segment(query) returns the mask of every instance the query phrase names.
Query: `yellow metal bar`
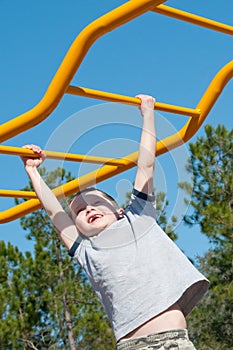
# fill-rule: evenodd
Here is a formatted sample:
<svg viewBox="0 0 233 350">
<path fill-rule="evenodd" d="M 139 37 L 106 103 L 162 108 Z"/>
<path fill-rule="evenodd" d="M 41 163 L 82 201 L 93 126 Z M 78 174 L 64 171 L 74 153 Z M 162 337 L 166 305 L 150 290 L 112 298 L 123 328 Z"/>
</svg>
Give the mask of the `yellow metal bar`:
<svg viewBox="0 0 233 350">
<path fill-rule="evenodd" d="M 34 126 L 42 121 L 50 115 L 66 92 L 77 94 L 77 89 L 83 89 L 81 92 L 89 97 L 111 100 L 116 100 L 122 103 L 138 104 L 137 99 L 124 96 L 101 92 L 85 88 L 69 87 L 70 82 L 77 70 L 90 47 L 99 37 L 110 31 L 150 10 L 192 23 L 223 32 L 232 35 L 232 27 L 221 23 L 217 22 L 179 10 L 160 5 L 166 1 L 152 0 L 135 0 L 126 3 L 98 19 L 85 28 L 76 39 L 69 50 L 41 101 L 31 110 L 0 126 L 0 143 Z M 179 130 L 176 134 L 169 136 L 157 143 L 156 152 L 158 156 L 176 147 L 189 140 L 196 132 L 203 122 L 227 83 L 233 76 L 233 60 L 218 73 L 209 86 L 195 109 L 188 108 L 157 103 L 157 108 L 163 111 L 177 113 L 191 116 L 183 128 Z M 129 169 L 135 166 L 137 162 L 138 152 L 135 152 L 119 160 L 115 160 L 117 164 L 113 163 L 104 166 L 79 178 L 59 187 L 53 190 L 56 196 L 61 199 L 74 193 L 81 188 L 93 185 L 113 176 Z M 8 222 L 39 209 L 41 205 L 34 192 L 1 190 L 2 196 L 24 196 L 31 199 L 19 205 L 4 211 L 0 213 L 0 223 Z M 75 155 L 76 160 L 79 155 Z"/>
<path fill-rule="evenodd" d="M 204 121 L 228 82 L 233 78 L 233 59 L 221 69 L 216 75 L 208 87 L 198 104 L 196 108 L 201 111 L 200 118 L 190 118 L 186 124 L 180 129 L 178 133 L 180 138 L 183 142 L 187 142 L 197 131 L 200 127 Z M 170 147 L 174 148 L 180 145 L 178 135 L 174 134 L 162 140 L 162 141 L 170 150 Z M 166 152 L 164 148 L 161 151 L 162 153 Z"/>
<path fill-rule="evenodd" d="M 216 31 L 226 34 L 231 35 L 233 35 L 233 26 L 232 26 L 219 22 L 200 16 L 184 11 L 161 4 L 156 6 L 152 9 L 152 11 L 157 13 L 175 18 L 184 21 L 197 25 Z"/>
<path fill-rule="evenodd" d="M 18 198 L 29 198 L 27 199 L 33 198 L 37 198 L 36 194 L 35 192 L 27 191 L 9 190 L 4 190 L 0 189 L 0 197 Z"/>
<path fill-rule="evenodd" d="M 106 92 L 101 91 L 83 87 L 69 86 L 66 92 L 66 93 L 85 97 L 98 99 L 112 102 L 116 102 L 128 104 L 133 105 L 140 105 L 140 100 L 137 98 Z M 178 106 L 171 105 L 159 102 L 155 102 L 155 109 L 158 110 L 166 112 L 195 117 L 199 117 L 200 115 L 200 110 Z"/>
<path fill-rule="evenodd" d="M 73 180 L 53 190 L 54 193 L 59 200 L 71 195 L 80 189 L 86 187 L 94 185 L 104 180 L 121 172 L 120 169 L 124 169 L 124 171 L 134 166 L 137 159 L 137 152 L 129 156 L 127 166 L 121 167 L 106 165 L 99 169 L 89 173 L 83 176 L 78 179 Z M 23 216 L 41 208 L 41 205 L 38 199 L 31 199 L 16 206 L 6 210 L 0 213 L 0 224 L 5 223 L 19 218 Z"/>
<path fill-rule="evenodd" d="M 206 91 L 203 95 L 197 106 L 197 108 L 201 110 L 201 114 L 199 118 L 195 120 L 193 119 L 189 121 L 190 124 L 186 126 L 186 135 L 183 140 L 190 139 L 193 135 L 201 126 L 207 116 L 217 100 L 226 85 L 233 77 L 233 60 L 232 60 L 222 68 L 214 78 Z M 192 130 L 196 130 L 193 134 Z"/>
<path fill-rule="evenodd" d="M 73 77 L 89 49 L 98 38 L 120 26 L 130 21 L 148 11 L 153 7 L 166 1 L 167 0 L 136 0 L 132 1 L 129 1 L 92 22 L 79 34 L 71 46 L 42 99 L 36 106 L 27 112 L 9 121 L 4 124 L 0 125 L 0 143 L 20 133 L 33 127 L 48 117 L 56 107 L 67 89 Z"/>
<path fill-rule="evenodd" d="M 125 165 L 126 162 L 122 159 L 116 159 L 104 157 L 92 156 L 83 155 L 79 154 L 75 154 L 60 152 L 56 152 L 52 151 L 44 150 L 45 153 L 47 158 L 52 159 L 69 161 L 80 162 L 99 164 L 117 165 L 121 166 Z M 0 145 L 0 154 L 4 154 L 21 156 L 37 158 L 37 154 L 32 151 L 28 149 L 18 147 L 6 146 Z"/>
<path fill-rule="evenodd" d="M 222 68 L 214 78 L 196 107 L 201 110 L 200 118 L 189 118 L 189 120 L 182 129 L 180 129 L 178 133 L 170 136 L 158 142 L 156 148 L 156 154 L 158 156 L 182 144 L 190 139 L 196 132 L 204 121 L 216 101 L 229 80 L 233 78 L 233 61 L 231 61 Z M 60 199 L 73 194 L 81 188 L 94 185 L 98 183 L 125 171 L 135 166 L 137 162 L 138 152 L 136 152 L 124 157 L 125 162 L 126 162 L 124 166 L 114 166 L 106 165 L 98 169 L 68 183 L 59 187 L 54 190 L 55 195 Z M 30 199 L 30 200 L 4 211 L 0 213 L 0 223 L 5 223 L 16 219 L 34 211 L 41 207 L 40 203 L 38 199 Z"/>
</svg>

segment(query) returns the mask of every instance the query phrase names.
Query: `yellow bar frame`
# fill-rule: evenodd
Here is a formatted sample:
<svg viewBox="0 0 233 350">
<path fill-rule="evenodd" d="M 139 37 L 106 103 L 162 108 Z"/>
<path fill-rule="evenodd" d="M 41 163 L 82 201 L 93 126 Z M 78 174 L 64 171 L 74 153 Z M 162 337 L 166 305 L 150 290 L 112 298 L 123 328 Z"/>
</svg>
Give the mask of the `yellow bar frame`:
<svg viewBox="0 0 233 350">
<path fill-rule="evenodd" d="M 56 107 L 65 93 L 134 105 L 139 105 L 139 100 L 131 97 L 80 87 L 75 87 L 69 85 L 91 45 L 101 36 L 126 23 L 148 11 L 152 11 L 179 19 L 230 35 L 233 35 L 233 27 L 163 5 L 166 0 L 131 0 L 89 24 L 78 36 L 70 48 L 42 99 L 35 107 L 0 126 L 0 142 L 7 140 L 22 132 L 31 128 L 46 119 Z M 188 141 L 199 129 L 227 83 L 233 76 L 233 60 L 219 71 L 209 86 L 195 109 L 171 105 L 159 102 L 155 103 L 155 109 L 189 116 L 187 123 L 176 133 L 162 140 L 157 143 L 156 152 L 158 156 Z M 104 164 L 102 167 L 54 189 L 55 195 L 60 199 L 73 194 L 81 188 L 93 185 L 129 169 L 135 166 L 137 162 L 138 152 L 130 154 L 121 159 L 116 159 L 69 154 L 58 152 L 45 151 L 48 158 Z M 0 196 L 13 197 L 32 198 L 27 201 L 0 213 L 0 223 L 5 223 L 19 218 L 40 208 L 40 203 L 34 192 L 9 190 L 0 190 Z M 0 153 L 19 156 L 33 154 L 32 151 L 16 147 L 0 146 Z"/>
<path fill-rule="evenodd" d="M 151 10 L 154 12 L 171 17 L 197 25 L 216 31 L 226 34 L 231 35 L 233 35 L 233 27 L 216 21 L 212 20 L 180 10 L 167 6 L 161 4 L 161 5 L 156 6 Z"/>
</svg>

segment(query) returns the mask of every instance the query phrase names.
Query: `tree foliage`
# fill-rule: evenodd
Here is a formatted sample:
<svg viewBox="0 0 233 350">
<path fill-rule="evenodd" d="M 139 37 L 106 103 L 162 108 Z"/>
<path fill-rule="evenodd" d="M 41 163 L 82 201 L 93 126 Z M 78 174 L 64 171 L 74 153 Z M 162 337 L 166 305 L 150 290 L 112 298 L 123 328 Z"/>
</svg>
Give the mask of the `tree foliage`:
<svg viewBox="0 0 233 350">
<path fill-rule="evenodd" d="M 21 219 L 21 224 L 29 239 L 34 241 L 34 251 L 23 253 L 16 247 L 0 241 L 0 349 L 9 350 L 33 350 L 78 349 L 87 350 L 91 349 L 106 350 L 114 349 L 115 345 L 113 334 L 105 314 L 81 268 L 68 257 L 66 250 L 61 243 L 44 210 L 40 210 Z M 179 186 L 190 192 L 193 186 L 191 207 L 194 211 L 185 217 L 185 222 L 191 226 L 198 224 L 202 232 L 208 236 L 212 244 L 212 248 L 202 257 L 198 259 L 198 267 L 211 280 L 211 287 L 206 296 L 192 313 L 189 318 L 190 335 L 199 350 L 220 350 L 233 349 L 232 335 L 233 323 L 233 263 L 232 230 L 233 226 L 232 201 L 233 197 L 232 150 L 233 131 L 228 131 L 224 126 L 219 126 L 215 129 L 209 125 L 205 129 L 206 135 L 197 139 L 195 143 L 190 144 L 191 159 L 186 169 L 193 174 L 193 184 L 184 183 Z M 166 210 L 168 203 L 164 193 L 157 193 L 156 197 L 158 216 L 158 222 L 173 240 L 177 238 L 173 229 L 176 219 L 172 218 L 170 225 L 167 221 Z M 55 187 L 61 183 L 71 179 L 71 175 L 62 169 L 57 169 L 50 173 L 42 168 L 41 173 L 50 187 Z M 66 207 L 66 201 L 62 204 Z M 32 189 L 30 184 L 28 190 Z"/>
<path fill-rule="evenodd" d="M 28 252 L 24 254 L 8 243 L 7 247 L 3 241 L 0 246 L 0 261 L 1 265 L 0 274 L 0 349 L 9 350 L 28 349 L 69 349 L 73 350 L 79 348 L 85 350 L 96 348 L 102 350 L 113 349 L 115 341 L 109 324 L 104 312 L 82 270 L 79 265 L 74 263 L 68 255 L 45 212 L 41 209 L 21 219 L 21 225 L 26 232 L 27 238 L 34 241 L 34 250 L 32 254 Z M 60 182 L 70 180 L 70 174 L 65 174 L 64 169 L 58 169 L 48 174 L 42 168 L 41 173 L 51 188 L 57 186 Z M 31 190 L 31 185 L 27 189 Z"/>
<path fill-rule="evenodd" d="M 190 143 L 191 158 L 187 168 L 193 175 L 193 186 L 187 183 L 179 184 L 183 189 L 192 191 L 192 200 L 191 204 L 194 210 L 192 214 L 185 217 L 186 223 L 191 224 L 199 223 L 203 233 L 207 235 L 212 241 L 217 242 L 225 238 L 229 239 L 233 237 L 233 173 L 232 169 L 233 149 L 233 130 L 229 131 L 223 126 L 219 125 L 215 130 L 211 125 L 206 125 L 205 130 L 206 136 L 198 138 L 195 144 Z"/>
<path fill-rule="evenodd" d="M 233 235 L 233 169 L 232 163 L 233 157 L 233 130 L 229 131 L 223 126 L 219 125 L 216 129 L 209 125 L 205 127 L 206 135 L 197 139 L 195 143 L 190 144 L 191 157 L 188 166 L 188 170 L 193 173 L 193 189 L 191 206 L 193 210 L 191 214 L 185 217 L 185 222 L 189 225 L 199 224 L 202 232 L 209 238 L 212 245 L 211 249 L 206 253 L 204 257 L 198 259 L 198 266 L 209 279 L 211 283 L 210 290 L 200 304 L 191 314 L 189 320 L 192 338 L 200 349 L 205 350 L 220 350 L 233 349 L 233 245 L 232 241 Z M 188 192 L 192 188 L 191 184 L 184 183 L 179 185 Z"/>
<path fill-rule="evenodd" d="M 68 255 L 44 210 L 43 209 L 21 218 L 21 226 L 25 230 L 27 239 L 34 241 L 34 251 L 23 254 L 17 248 L 3 242 L 0 245 L 0 259 L 1 264 L 0 277 L 0 348 L 6 350 L 53 349 L 112 350 L 115 346 L 114 336 L 104 312 L 80 266 L 71 260 Z M 64 181 L 71 180 L 71 175 L 59 168 L 49 173 L 43 168 L 39 171 L 51 188 L 56 187 Z M 176 236 L 172 229 L 172 225 L 167 225 L 166 212 L 166 207 L 168 203 L 163 193 L 157 193 L 156 198 L 160 223 L 168 231 L 170 236 L 175 240 Z M 24 190 L 32 190 L 31 184 Z M 62 206 L 68 206 L 65 199 Z"/>
</svg>

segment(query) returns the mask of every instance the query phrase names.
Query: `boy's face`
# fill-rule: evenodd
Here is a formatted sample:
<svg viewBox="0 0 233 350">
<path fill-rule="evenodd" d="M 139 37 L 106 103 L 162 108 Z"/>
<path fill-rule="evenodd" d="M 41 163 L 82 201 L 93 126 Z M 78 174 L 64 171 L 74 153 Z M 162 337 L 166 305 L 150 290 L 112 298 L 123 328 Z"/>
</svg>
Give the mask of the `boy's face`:
<svg viewBox="0 0 233 350">
<path fill-rule="evenodd" d="M 85 192 L 80 194 L 75 197 L 70 206 L 75 223 L 76 226 L 79 232 L 88 237 L 96 235 L 108 227 L 114 222 L 118 220 L 119 216 L 123 211 L 123 208 L 117 209 L 115 208 L 109 199 L 107 199 L 100 191 L 96 190 L 95 191 Z"/>
</svg>

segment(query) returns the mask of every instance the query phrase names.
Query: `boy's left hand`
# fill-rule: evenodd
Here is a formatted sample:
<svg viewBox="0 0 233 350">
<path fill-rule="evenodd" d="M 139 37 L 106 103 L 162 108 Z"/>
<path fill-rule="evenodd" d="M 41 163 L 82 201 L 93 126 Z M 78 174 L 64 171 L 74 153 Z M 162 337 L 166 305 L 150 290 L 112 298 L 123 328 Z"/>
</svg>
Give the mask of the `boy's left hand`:
<svg viewBox="0 0 233 350">
<path fill-rule="evenodd" d="M 141 103 L 140 108 L 142 116 L 144 116 L 148 111 L 152 111 L 154 110 L 155 100 L 152 96 L 141 94 L 139 94 L 134 97 L 141 99 Z"/>
<path fill-rule="evenodd" d="M 45 153 L 42 151 L 40 147 L 33 144 L 26 144 L 28 145 L 24 145 L 22 148 L 30 149 L 31 150 L 38 155 L 38 158 L 26 157 L 21 157 L 22 160 L 26 168 L 27 167 L 35 167 L 35 168 L 39 167 L 46 157 Z"/>
</svg>

